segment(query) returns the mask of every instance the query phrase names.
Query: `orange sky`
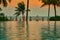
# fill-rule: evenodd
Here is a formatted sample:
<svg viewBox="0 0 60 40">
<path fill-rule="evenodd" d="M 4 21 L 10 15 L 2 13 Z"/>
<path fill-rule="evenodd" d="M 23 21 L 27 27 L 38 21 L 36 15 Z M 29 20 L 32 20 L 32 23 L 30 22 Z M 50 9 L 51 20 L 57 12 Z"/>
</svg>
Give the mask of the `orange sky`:
<svg viewBox="0 0 60 40">
<path fill-rule="evenodd" d="M 38 6 L 42 5 L 40 4 L 42 3 L 37 0 L 30 0 L 30 7 Z M 21 2 L 22 1 L 16 0 L 12 0 L 12 2 L 8 5 L 14 7 L 18 4 L 17 3 Z M 28 0 L 21 0 L 25 2 L 26 5 L 26 1 Z"/>
<path fill-rule="evenodd" d="M 37 0 L 30 0 L 30 4 L 29 9 L 33 10 L 31 11 L 30 11 L 29 15 L 37 15 L 37 14 L 41 16 L 42 15 L 47 16 L 47 14 L 48 6 L 46 6 L 42 8 L 39 7 L 43 4 Z M 3 8 L 2 6 L 3 11 L 6 15 L 10 15 L 8 14 L 13 15 L 10 13 L 15 13 L 16 11 L 15 12 L 16 9 L 15 8 L 19 2 L 24 1 L 25 5 L 27 0 L 20 0 L 22 1 L 16 0 L 11 0 L 13 1 L 9 4 L 8 2 L 8 7 L 4 8 L 6 7 Z M 54 12 L 53 6 L 52 5 L 51 7 L 51 11 L 50 9 L 51 15 L 55 15 L 53 14 Z M 58 7 L 57 9 L 58 13 L 60 16 L 59 12 L 60 13 L 59 9 L 60 10 Z M 1 5 L 0 4 L 0 6 L 1 6 Z M 45 13 L 46 13 L 46 14 L 45 15 Z"/>
</svg>

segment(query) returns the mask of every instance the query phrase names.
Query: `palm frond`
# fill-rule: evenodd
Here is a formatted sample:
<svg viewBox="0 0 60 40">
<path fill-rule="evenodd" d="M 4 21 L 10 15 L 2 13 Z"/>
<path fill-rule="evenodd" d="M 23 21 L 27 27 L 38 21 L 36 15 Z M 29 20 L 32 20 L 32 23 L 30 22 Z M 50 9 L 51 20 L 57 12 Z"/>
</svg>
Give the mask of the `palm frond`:
<svg viewBox="0 0 60 40">
<path fill-rule="evenodd" d="M 11 0 L 7 0 L 10 2 L 11 4 Z"/>
<path fill-rule="evenodd" d="M 20 14 L 20 12 L 17 12 L 13 15 L 19 16 Z"/>
<path fill-rule="evenodd" d="M 4 4 L 3 5 L 5 8 L 7 6 L 7 0 L 1 0 L 0 0 L 0 4 Z M 12 0 L 8 0 L 10 3 L 11 1 Z"/>
<path fill-rule="evenodd" d="M 48 4 L 42 4 L 40 8 L 46 6 Z"/>
<path fill-rule="evenodd" d="M 3 6 L 6 7 L 7 5 L 7 1 L 5 0 L 3 0 Z"/>
<path fill-rule="evenodd" d="M 18 5 L 16 8 L 15 6 L 16 10 L 14 11 L 18 11 L 13 15 L 19 16 L 22 12 L 23 14 L 25 10 L 25 6 L 24 2 L 22 2 L 18 3 Z"/>
<path fill-rule="evenodd" d="M 57 6 L 59 6 L 60 8 L 60 0 L 57 0 Z"/>
<path fill-rule="evenodd" d="M 0 5 L 2 1 L 3 0 L 0 0 Z"/>
</svg>

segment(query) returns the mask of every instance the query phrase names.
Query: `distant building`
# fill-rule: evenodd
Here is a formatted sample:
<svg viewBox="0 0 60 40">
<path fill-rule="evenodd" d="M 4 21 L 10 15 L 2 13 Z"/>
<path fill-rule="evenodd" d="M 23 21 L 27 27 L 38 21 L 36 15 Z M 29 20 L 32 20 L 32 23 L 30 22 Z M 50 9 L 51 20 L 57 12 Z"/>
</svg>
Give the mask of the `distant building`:
<svg viewBox="0 0 60 40">
<path fill-rule="evenodd" d="M 32 18 L 31 15 L 29 21 L 32 21 Z"/>
<path fill-rule="evenodd" d="M 36 21 L 39 21 L 39 16 L 37 14 L 36 19 Z"/>
</svg>

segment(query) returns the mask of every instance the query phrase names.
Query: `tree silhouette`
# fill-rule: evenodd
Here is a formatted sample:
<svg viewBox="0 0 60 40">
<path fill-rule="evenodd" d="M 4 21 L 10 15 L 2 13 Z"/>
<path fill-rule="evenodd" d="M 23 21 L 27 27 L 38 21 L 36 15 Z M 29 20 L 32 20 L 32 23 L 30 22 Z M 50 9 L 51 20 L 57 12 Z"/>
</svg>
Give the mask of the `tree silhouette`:
<svg viewBox="0 0 60 40">
<path fill-rule="evenodd" d="M 24 18 L 25 6 L 24 2 L 23 1 L 19 3 L 18 2 L 18 7 L 15 8 L 18 10 L 14 10 L 19 12 L 15 13 L 17 17 L 18 16 L 22 13 L 22 17 L 24 22 Z"/>
<path fill-rule="evenodd" d="M 28 17 L 29 5 L 29 0 L 27 0 L 27 6 L 26 17 L 26 28 L 27 36 L 27 40 L 29 40 L 29 28 L 28 21 Z"/>
<path fill-rule="evenodd" d="M 56 18 L 57 15 L 56 10 L 56 6 L 60 6 L 60 0 L 42 0 L 43 4 L 41 7 L 46 6 L 44 5 L 49 5 L 48 12 L 48 21 L 49 19 L 50 9 L 50 5 L 53 5 L 55 14 L 55 22 L 54 31 L 54 35 L 56 39 L 56 22 L 57 16 Z M 47 28 L 50 29 L 50 27 Z M 54 40 L 56 40 L 55 38 Z"/>
<path fill-rule="evenodd" d="M 60 0 L 42 0 L 43 4 L 41 7 L 46 6 L 44 5 L 49 5 L 49 9 L 50 9 L 50 5 L 53 5 L 55 14 L 55 18 L 57 16 L 56 11 L 56 6 L 60 6 Z M 49 15 L 49 10 L 48 13 Z"/>
<path fill-rule="evenodd" d="M 0 4 L 4 4 L 3 5 L 5 8 L 7 6 L 7 0 L 1 0 L 0 0 Z M 12 0 L 8 0 L 10 3 L 11 1 Z"/>
</svg>

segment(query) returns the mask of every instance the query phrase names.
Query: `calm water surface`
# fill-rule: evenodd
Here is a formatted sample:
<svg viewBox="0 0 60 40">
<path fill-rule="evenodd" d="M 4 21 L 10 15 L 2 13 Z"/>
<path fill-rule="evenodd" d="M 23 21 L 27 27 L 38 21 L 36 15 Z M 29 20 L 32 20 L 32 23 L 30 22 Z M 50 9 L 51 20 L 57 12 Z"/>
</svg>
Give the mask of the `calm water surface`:
<svg viewBox="0 0 60 40">
<path fill-rule="evenodd" d="M 60 21 L 56 21 L 56 24 L 54 21 L 50 21 L 50 24 L 48 25 L 48 22 L 46 21 L 37 21 L 39 22 L 35 21 L 31 21 L 30 23 L 29 21 L 29 40 L 51 40 L 49 39 L 54 40 L 55 39 L 54 32 L 54 28 L 56 25 L 56 31 L 57 29 L 56 33 L 57 37 L 56 35 L 56 40 L 60 40 L 60 34 L 59 36 L 60 32 Z M 26 40 L 27 39 L 26 34 L 27 34 L 26 29 L 26 23 L 24 22 L 25 23 L 18 21 L 8 21 L 4 22 L 0 22 L 0 40 Z M 50 36 L 48 38 L 47 34 L 48 36 L 48 27 L 50 25 Z"/>
</svg>

